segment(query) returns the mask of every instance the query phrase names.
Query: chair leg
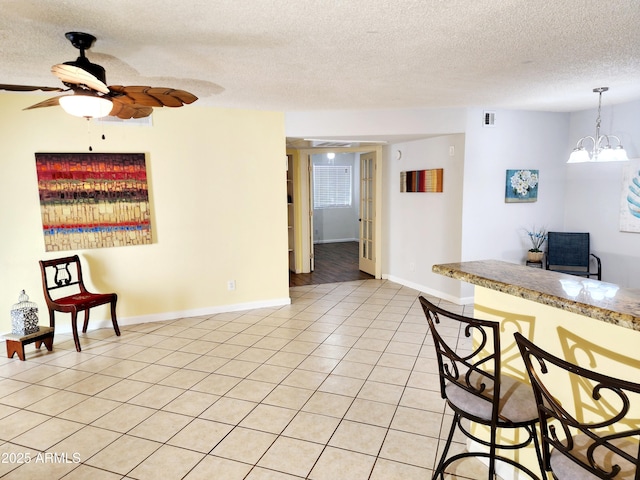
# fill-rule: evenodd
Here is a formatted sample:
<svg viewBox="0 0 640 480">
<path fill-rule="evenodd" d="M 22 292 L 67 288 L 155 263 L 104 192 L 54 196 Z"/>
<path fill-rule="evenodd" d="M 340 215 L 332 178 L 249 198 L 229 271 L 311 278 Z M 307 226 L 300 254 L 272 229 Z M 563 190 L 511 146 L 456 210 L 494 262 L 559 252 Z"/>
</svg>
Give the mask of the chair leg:
<svg viewBox="0 0 640 480">
<path fill-rule="evenodd" d="M 81 350 L 78 333 L 77 326 L 77 312 L 75 311 L 71 313 L 71 326 L 75 345 L 77 352 L 81 352 Z"/>
<path fill-rule="evenodd" d="M 111 303 L 111 316 L 114 330 L 117 336 L 120 336 L 120 332 L 119 327 L 117 322 L 116 311 L 116 301 L 118 300 L 113 300 Z"/>
<path fill-rule="evenodd" d="M 460 419 L 459 413 L 454 413 L 454 415 L 450 430 L 442 453 L 437 467 L 434 471 L 433 475 L 432 480 L 434 480 L 439 476 L 441 480 L 445 479 L 444 478 L 444 466 L 449 449 L 453 438 L 456 427 Z"/>
<path fill-rule="evenodd" d="M 85 333 L 86 333 L 88 325 L 90 313 L 90 309 L 89 308 L 85 310 L 85 313 L 83 327 L 82 332 Z"/>
<path fill-rule="evenodd" d="M 491 480 L 495 478 L 495 470 L 496 448 L 496 443 L 497 429 L 494 427 L 492 427 L 490 433 L 489 461 L 489 470 L 488 479 Z"/>
<path fill-rule="evenodd" d="M 524 478 L 535 480 L 539 480 L 547 478 L 543 465 L 539 441 L 537 435 L 536 429 L 534 424 L 519 428 L 525 428 L 530 435 L 533 430 L 533 438 L 539 466 L 543 475 L 539 477 L 527 467 L 510 458 L 498 455 L 498 451 L 500 447 L 497 443 L 497 428 L 490 429 L 490 440 L 479 442 L 489 448 L 489 452 L 470 452 L 460 453 L 447 458 L 448 452 L 455 432 L 456 426 L 464 433 L 468 436 L 470 436 L 461 424 L 461 416 L 454 412 L 454 417 L 448 437 L 440 458 L 432 476 L 432 480 L 444 480 L 444 474 L 446 469 L 453 463 L 462 459 L 473 457 L 479 457 L 486 458 L 488 463 L 488 480 L 494 480 L 499 478 L 496 474 L 496 461 L 498 460 L 510 465 L 526 475 L 522 477 L 518 475 L 517 478 Z"/>
<path fill-rule="evenodd" d="M 49 309 L 50 327 L 55 328 L 55 312 L 53 309 Z"/>
<path fill-rule="evenodd" d="M 535 447 L 538 462 L 541 473 L 541 479 L 547 478 L 546 470 L 545 470 L 543 458 L 542 449 L 538 435 L 538 431 L 534 423 L 531 425 L 533 440 L 534 438 L 534 449 Z"/>
</svg>

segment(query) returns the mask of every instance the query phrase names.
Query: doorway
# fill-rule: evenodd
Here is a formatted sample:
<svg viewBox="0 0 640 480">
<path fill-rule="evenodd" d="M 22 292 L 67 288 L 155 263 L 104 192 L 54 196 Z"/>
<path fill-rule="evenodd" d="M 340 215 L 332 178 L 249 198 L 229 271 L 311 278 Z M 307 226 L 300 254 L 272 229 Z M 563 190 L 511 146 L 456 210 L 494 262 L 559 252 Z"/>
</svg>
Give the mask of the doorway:
<svg viewBox="0 0 640 480">
<path fill-rule="evenodd" d="M 379 195 L 381 180 L 376 173 L 382 150 L 380 146 L 296 149 L 294 156 L 296 160 L 296 204 L 299 210 L 296 220 L 296 246 L 297 258 L 296 267 L 291 275 L 291 284 L 311 284 L 374 278 L 381 278 L 381 264 L 379 239 L 381 229 L 379 212 L 381 200 Z M 314 193 L 323 194 L 322 190 L 314 191 L 314 165 L 323 170 L 322 174 L 344 176 L 345 172 L 350 174 L 352 191 L 351 204 L 334 205 L 341 202 L 340 195 L 345 193 L 338 188 L 329 188 L 324 199 L 314 199 Z M 324 201 L 327 208 L 318 208 L 317 201 Z M 333 154 L 330 159 L 326 154 Z"/>
<path fill-rule="evenodd" d="M 360 280 L 374 279 L 375 277 L 360 270 L 358 263 L 358 256 L 359 246 L 358 242 L 353 241 L 351 242 L 343 242 L 316 244 L 314 249 L 315 255 L 315 270 L 310 273 L 299 273 L 301 274 L 290 273 L 290 279 L 289 286 L 295 286 L 312 285 Z"/>
</svg>

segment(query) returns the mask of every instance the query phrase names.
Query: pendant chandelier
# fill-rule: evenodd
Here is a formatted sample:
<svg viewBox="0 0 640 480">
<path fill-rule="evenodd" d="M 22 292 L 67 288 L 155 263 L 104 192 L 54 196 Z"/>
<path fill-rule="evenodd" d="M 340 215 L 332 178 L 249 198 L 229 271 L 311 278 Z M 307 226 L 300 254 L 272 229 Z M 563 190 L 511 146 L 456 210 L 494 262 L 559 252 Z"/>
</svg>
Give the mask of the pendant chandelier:
<svg viewBox="0 0 640 480">
<path fill-rule="evenodd" d="M 596 132 L 595 137 L 589 136 L 585 136 L 578 141 L 576 147 L 572 152 L 567 163 L 601 162 L 622 161 L 627 161 L 628 157 L 626 152 L 621 144 L 619 137 L 612 135 L 600 135 L 601 117 L 601 103 L 602 93 L 608 91 L 608 87 L 593 88 L 593 92 L 599 94 L 598 113 L 596 124 Z M 583 145 L 586 140 L 590 140 L 592 144 L 591 150 L 587 150 Z M 612 146 L 612 141 L 618 142 Z"/>
</svg>

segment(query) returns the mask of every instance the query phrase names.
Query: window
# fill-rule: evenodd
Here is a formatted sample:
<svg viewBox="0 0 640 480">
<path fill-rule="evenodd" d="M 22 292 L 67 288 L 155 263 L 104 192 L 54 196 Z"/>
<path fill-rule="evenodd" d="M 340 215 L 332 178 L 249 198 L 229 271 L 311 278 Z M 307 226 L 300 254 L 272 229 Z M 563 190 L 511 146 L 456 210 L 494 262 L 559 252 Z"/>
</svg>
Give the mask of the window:
<svg viewBox="0 0 640 480">
<path fill-rule="evenodd" d="M 314 209 L 338 208 L 351 207 L 352 203 L 352 168 L 350 165 L 346 166 L 330 165 L 313 165 L 314 200 Z"/>
</svg>

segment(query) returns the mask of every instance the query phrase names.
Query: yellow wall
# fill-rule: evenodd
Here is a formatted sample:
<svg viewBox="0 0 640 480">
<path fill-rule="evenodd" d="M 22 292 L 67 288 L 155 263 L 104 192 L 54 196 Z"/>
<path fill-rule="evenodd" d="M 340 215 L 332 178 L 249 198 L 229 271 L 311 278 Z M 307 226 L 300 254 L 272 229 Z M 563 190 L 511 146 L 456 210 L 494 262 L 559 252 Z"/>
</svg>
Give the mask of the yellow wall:
<svg viewBox="0 0 640 480">
<path fill-rule="evenodd" d="M 288 281 L 284 114 L 279 112 L 251 111 L 200 107 L 196 104 L 176 109 L 155 109 L 153 116 L 153 127 L 100 124 L 69 116 L 57 107 L 26 111 L 21 109 L 48 97 L 25 94 L 1 94 L 0 99 L 0 232 L 0 332 L 10 331 L 10 310 L 22 288 L 40 307 L 40 324 L 49 324 L 42 290 L 38 260 L 62 255 L 44 251 L 34 152 L 87 152 L 90 144 L 95 152 L 145 152 L 146 156 L 154 241 L 152 245 L 85 250 L 78 252 L 89 270 L 89 284 L 99 291 L 115 291 L 119 294 L 118 315 L 123 323 L 174 317 L 184 313 L 198 314 L 288 302 Z M 236 291 L 227 291 L 227 280 L 236 280 Z M 107 318 L 105 310 L 95 313 L 95 321 Z M 69 328 L 67 315 L 57 326 Z M 104 132 L 106 140 L 99 139 Z"/>
<path fill-rule="evenodd" d="M 483 287 L 475 286 L 474 316 L 478 318 L 501 321 L 501 331 L 502 373 L 528 382 L 528 377 L 513 335 L 517 331 L 545 350 L 570 362 L 604 374 L 634 382 L 640 384 L 640 361 L 637 354 L 640 332 L 625 328 Z M 597 408 L 580 385 L 564 383 L 552 392 L 571 412 L 573 403 L 588 405 L 583 409 L 592 415 L 594 421 L 601 421 L 603 413 Z M 531 447 L 524 451 L 515 452 L 511 457 L 524 464 L 534 471 L 538 470 L 534 451 Z M 640 413 L 638 404 L 632 404 L 632 409 L 622 422 L 625 428 L 638 428 L 640 421 Z M 517 431 L 504 429 L 501 440 L 507 444 L 522 440 Z M 515 476 L 509 468 L 498 472 L 502 478 L 526 478 Z M 510 452 L 502 450 L 502 454 L 510 457 Z"/>
</svg>

